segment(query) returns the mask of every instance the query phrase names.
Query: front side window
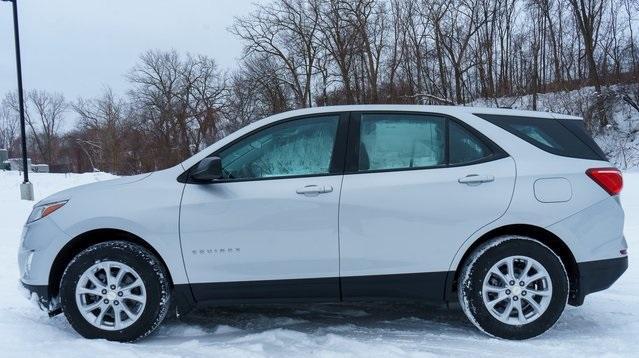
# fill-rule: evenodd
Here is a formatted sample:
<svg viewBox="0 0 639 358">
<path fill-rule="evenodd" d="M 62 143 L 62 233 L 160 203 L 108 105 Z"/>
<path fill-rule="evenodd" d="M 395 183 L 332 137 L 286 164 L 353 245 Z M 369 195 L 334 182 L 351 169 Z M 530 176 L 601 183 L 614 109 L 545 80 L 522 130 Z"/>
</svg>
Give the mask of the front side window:
<svg viewBox="0 0 639 358">
<path fill-rule="evenodd" d="M 222 167 L 225 179 L 252 179 L 306 175 L 317 175 L 328 174 L 330 170 L 332 154 L 335 142 L 339 116 L 321 116 L 295 120 L 275 125 L 243 139 L 218 153 L 222 161 Z"/>
<path fill-rule="evenodd" d="M 364 114 L 361 119 L 360 130 L 359 171 L 401 169 L 440 166 L 445 164 L 445 147 L 446 143 L 445 136 L 446 131 L 444 118 L 432 116 L 403 114 Z"/>
</svg>

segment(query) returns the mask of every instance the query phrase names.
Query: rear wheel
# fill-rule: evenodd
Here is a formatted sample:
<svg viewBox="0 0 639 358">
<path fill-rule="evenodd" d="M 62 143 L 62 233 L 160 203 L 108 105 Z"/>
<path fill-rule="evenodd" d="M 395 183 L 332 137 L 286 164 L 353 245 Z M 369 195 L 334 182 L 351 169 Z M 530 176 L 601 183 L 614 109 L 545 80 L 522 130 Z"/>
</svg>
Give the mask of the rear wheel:
<svg viewBox="0 0 639 358">
<path fill-rule="evenodd" d="M 161 322 L 167 313 L 170 302 L 170 287 L 167 275 L 162 265 L 155 256 L 142 247 L 125 241 L 111 241 L 92 246 L 78 254 L 68 265 L 62 277 L 60 290 L 61 304 L 66 317 L 75 330 L 86 338 L 102 338 L 118 341 L 134 341 L 151 333 Z"/>
<path fill-rule="evenodd" d="M 542 334 L 554 325 L 564 310 L 568 295 L 568 277 L 560 258 L 548 247 L 533 239 L 515 236 L 499 237 L 482 245 L 471 255 L 461 273 L 458 285 L 459 301 L 466 315 L 479 329 L 493 336 L 508 339 L 526 339 Z"/>
</svg>

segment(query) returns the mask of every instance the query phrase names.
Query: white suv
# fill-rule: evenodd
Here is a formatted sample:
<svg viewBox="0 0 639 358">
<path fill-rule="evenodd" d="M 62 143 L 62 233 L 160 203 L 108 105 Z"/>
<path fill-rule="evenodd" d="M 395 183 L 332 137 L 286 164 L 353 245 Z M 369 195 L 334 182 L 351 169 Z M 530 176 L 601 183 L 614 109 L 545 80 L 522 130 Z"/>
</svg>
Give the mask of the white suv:
<svg viewBox="0 0 639 358">
<path fill-rule="evenodd" d="M 618 195 L 622 186 L 621 173 L 610 165 L 579 119 L 555 114 L 498 109 L 387 105 L 330 107 L 300 110 L 276 115 L 250 125 L 230 135 L 177 166 L 162 171 L 83 186 L 57 193 L 37 203 L 25 226 L 19 256 L 22 283 L 50 315 L 63 312 L 73 327 L 84 337 L 131 341 L 151 333 L 169 312 L 185 313 L 196 304 L 258 303 L 300 301 L 339 302 L 366 300 L 414 300 L 432 303 L 459 302 L 471 322 L 490 335 L 510 339 L 524 339 L 544 333 L 558 320 L 566 304 L 581 305 L 586 295 L 609 287 L 628 267 L 627 245 L 623 235 L 623 214 Z"/>
</svg>

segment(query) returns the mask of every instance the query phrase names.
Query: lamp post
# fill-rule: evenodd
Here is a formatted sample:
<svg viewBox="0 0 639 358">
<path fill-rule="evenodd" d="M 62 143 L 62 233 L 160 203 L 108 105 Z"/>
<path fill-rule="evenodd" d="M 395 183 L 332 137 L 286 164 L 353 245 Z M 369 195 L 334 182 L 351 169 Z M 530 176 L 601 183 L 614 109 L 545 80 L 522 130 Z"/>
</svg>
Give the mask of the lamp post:
<svg viewBox="0 0 639 358">
<path fill-rule="evenodd" d="M 24 101 L 22 79 L 21 63 L 19 39 L 18 12 L 17 7 L 17 0 L 1 0 L 3 1 L 12 3 L 13 11 L 14 35 L 15 42 L 16 62 L 17 73 L 18 93 L 20 120 L 22 157 L 24 180 L 20 187 L 21 197 L 22 200 L 34 200 L 34 196 L 33 185 L 29 181 L 28 175 L 29 171 L 27 155 L 27 149 L 25 123 L 25 118 Z"/>
</svg>

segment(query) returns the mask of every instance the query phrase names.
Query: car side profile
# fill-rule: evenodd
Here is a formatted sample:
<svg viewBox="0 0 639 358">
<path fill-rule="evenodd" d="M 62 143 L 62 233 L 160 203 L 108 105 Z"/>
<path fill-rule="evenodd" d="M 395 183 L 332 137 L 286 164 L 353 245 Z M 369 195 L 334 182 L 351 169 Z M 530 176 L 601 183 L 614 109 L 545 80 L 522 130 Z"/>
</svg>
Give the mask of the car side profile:
<svg viewBox="0 0 639 358">
<path fill-rule="evenodd" d="M 198 304 L 310 302 L 347 302 L 371 300 L 408 300 L 429 303 L 458 303 L 472 323 L 490 335 L 507 339 L 528 339 L 549 330 L 559 318 L 567 304 L 580 306 L 589 293 L 607 289 L 628 267 L 627 244 L 623 235 L 624 214 L 619 199 L 623 178 L 588 135 L 580 118 L 550 113 L 467 107 L 392 105 L 330 106 L 292 111 L 263 119 L 231 134 L 178 165 L 165 170 L 86 185 L 59 192 L 37 203 L 24 227 L 18 256 L 22 284 L 50 316 L 63 312 L 74 329 L 83 337 L 132 342 L 151 333 L 170 311 L 182 315 Z"/>
</svg>

